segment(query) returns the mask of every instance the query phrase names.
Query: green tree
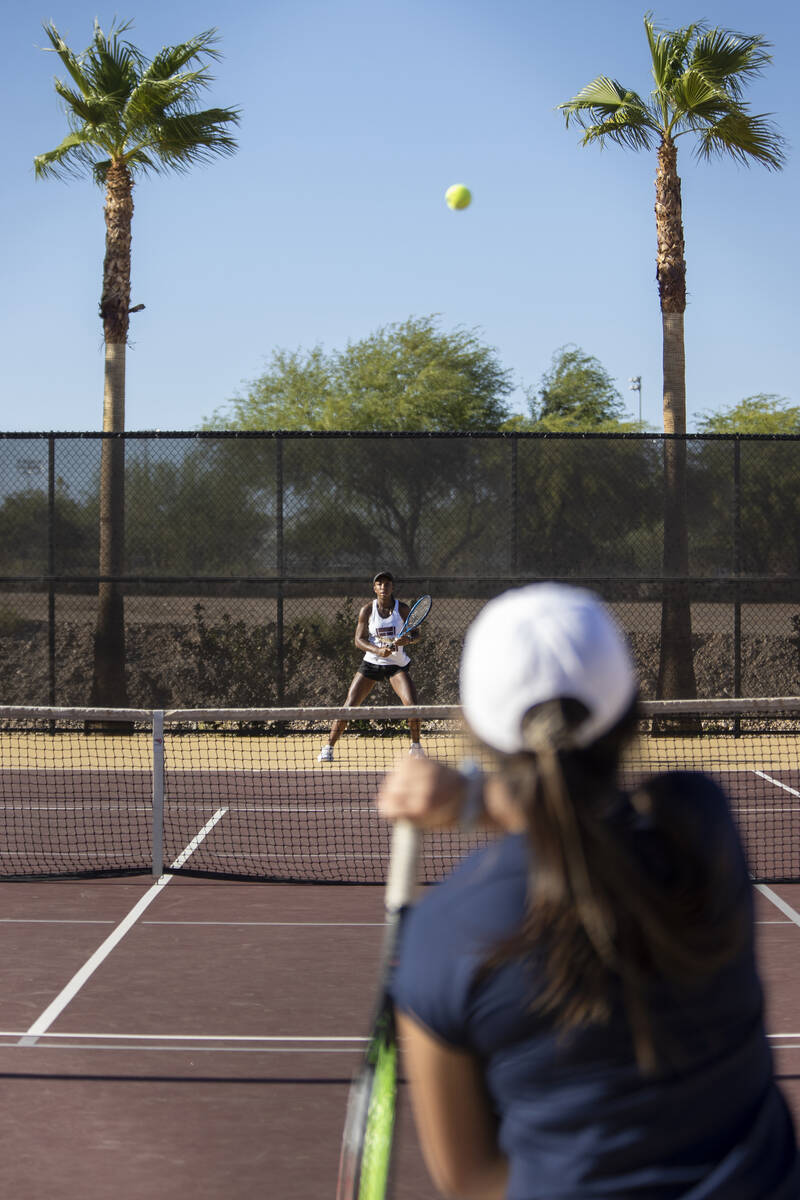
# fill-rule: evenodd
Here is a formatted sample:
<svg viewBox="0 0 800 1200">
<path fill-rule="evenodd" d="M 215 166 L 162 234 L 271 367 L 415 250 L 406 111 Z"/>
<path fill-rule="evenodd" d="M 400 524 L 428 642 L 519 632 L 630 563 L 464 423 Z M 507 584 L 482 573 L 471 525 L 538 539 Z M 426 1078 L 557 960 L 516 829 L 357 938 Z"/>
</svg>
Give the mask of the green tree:
<svg viewBox="0 0 800 1200">
<path fill-rule="evenodd" d="M 726 409 L 701 414 L 697 424 L 699 433 L 724 434 L 800 435 L 800 407 L 790 405 L 788 398 L 769 393 L 759 393 L 745 398 Z"/>
<path fill-rule="evenodd" d="M 84 52 L 74 53 L 51 22 L 43 25 L 47 36 L 71 81 L 55 80 L 54 87 L 65 108 L 70 131 L 58 147 L 34 158 L 36 178 L 89 174 L 105 191 L 105 252 L 100 308 L 105 348 L 103 430 L 110 435 L 120 434 L 125 428 L 125 358 L 131 308 L 131 237 L 134 181 L 139 176 L 175 170 L 187 171 L 191 166 L 234 151 L 237 145 L 229 129 L 238 121 L 238 111 L 224 108 L 197 109 L 197 97 L 212 83 L 207 63 L 217 57 L 215 30 L 209 30 L 177 45 L 165 47 L 150 61 L 124 35 L 131 23 L 113 25 L 107 36 L 95 21 L 93 40 Z M 124 615 L 122 594 L 116 580 L 124 573 L 124 439 L 112 436 L 104 440 L 101 467 L 99 584 L 92 703 L 120 707 L 126 705 Z"/>
<path fill-rule="evenodd" d="M 800 433 L 800 407 L 790 405 L 788 398 L 769 393 L 757 393 L 719 411 L 702 413 L 697 425 L 701 434 L 728 435 L 697 442 L 699 475 L 711 485 L 708 501 L 703 507 L 702 531 L 696 540 L 717 547 L 729 542 L 728 563 L 734 562 L 735 570 L 752 579 L 759 576 L 767 579 L 762 595 L 770 597 L 770 583 L 781 576 L 788 578 L 798 575 L 800 560 L 800 483 L 795 440 Z M 741 442 L 735 435 L 750 435 Z M 719 572 L 719 561 L 713 568 Z"/>
<path fill-rule="evenodd" d="M 695 23 L 673 31 L 657 31 L 650 13 L 644 19 L 654 86 L 648 99 L 607 76 L 599 76 L 561 106 L 567 125 L 574 119 L 583 130 L 582 144 L 613 142 L 635 150 L 657 150 L 656 192 L 657 276 L 662 317 L 664 431 L 669 434 L 686 433 L 684 313 L 686 305 L 686 269 L 680 181 L 677 171 L 677 139 L 688 135 L 695 138 L 698 159 L 728 156 L 745 164 L 756 163 L 778 170 L 784 162 L 783 139 L 768 116 L 751 114 L 743 98 L 746 85 L 770 64 L 769 43 L 760 35 L 751 36 Z M 679 439 L 665 445 L 665 510 L 664 573 L 667 580 L 662 615 L 662 655 L 658 694 L 673 697 L 696 695 L 691 646 L 691 625 L 688 588 L 688 535 L 686 515 L 686 447 Z"/>
<path fill-rule="evenodd" d="M 75 571 L 77 564 L 87 562 L 94 563 L 93 556 L 96 552 L 96 542 L 91 538 L 90 521 L 85 507 L 71 498 L 60 481 L 56 486 L 53 509 L 51 515 L 47 491 L 29 488 L 6 496 L 0 506 L 0 572 L 7 575 L 45 575 L 48 571 L 48 540 L 52 531 L 55 556 L 54 568 L 57 574 Z"/>
<path fill-rule="evenodd" d="M 652 573 L 653 530 L 661 526 L 657 505 L 660 462 L 653 442 L 647 439 L 550 437 L 546 441 L 524 440 L 518 447 L 519 489 L 526 499 L 519 516 L 518 550 L 520 570 L 545 576 L 567 574 L 608 576 Z M 571 343 L 558 348 L 536 391 L 528 394 L 530 416 L 515 427 L 546 434 L 610 434 L 643 431 L 638 421 L 623 420 L 624 402 L 613 380 L 598 359 Z"/>
<path fill-rule="evenodd" d="M 570 344 L 560 347 L 553 355 L 550 369 L 543 374 L 538 391 L 530 391 L 527 397 L 531 416 L 516 427 L 544 432 L 565 432 L 582 431 L 617 432 L 638 429 L 636 422 L 622 420 L 624 409 L 623 400 L 611 377 L 598 359 L 585 353 L 580 347 Z"/>
<path fill-rule="evenodd" d="M 369 438 L 370 433 L 498 432 L 510 417 L 506 398 L 514 387 L 510 374 L 473 330 L 443 331 L 433 315 L 386 326 L 340 351 L 275 351 L 264 374 L 250 384 L 246 392 L 205 422 L 208 429 L 360 433 L 362 438 L 285 441 L 282 474 L 287 521 L 285 545 L 287 568 L 300 575 L 327 569 L 363 572 L 376 557 L 387 556 L 405 573 L 475 571 L 503 552 L 492 535 L 490 508 L 508 493 L 502 450 L 455 437 L 431 439 L 421 454 L 418 440 Z"/>
<path fill-rule="evenodd" d="M 506 398 L 514 388 L 510 372 L 502 367 L 494 350 L 482 343 L 474 330 L 441 331 L 436 318 L 428 315 L 383 327 L 359 341 L 348 343 L 344 350 L 327 353 L 318 346 L 309 351 L 274 350 L 266 371 L 249 385 L 244 395 L 233 399 L 203 424 L 210 429 L 313 431 L 497 431 L 510 416 Z"/>
<path fill-rule="evenodd" d="M 134 439 L 129 443 L 126 470 L 126 551 L 132 574 L 182 577 L 271 575 L 275 570 L 275 492 L 274 443 L 252 439 L 199 439 L 185 440 L 160 438 L 156 441 Z"/>
</svg>

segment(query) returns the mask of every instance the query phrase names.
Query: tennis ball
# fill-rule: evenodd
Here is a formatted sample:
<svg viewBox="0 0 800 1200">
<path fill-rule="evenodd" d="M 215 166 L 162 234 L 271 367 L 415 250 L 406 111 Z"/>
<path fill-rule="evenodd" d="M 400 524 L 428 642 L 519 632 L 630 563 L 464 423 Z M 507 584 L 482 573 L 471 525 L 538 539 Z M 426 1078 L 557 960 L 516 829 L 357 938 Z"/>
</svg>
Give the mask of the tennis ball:
<svg viewBox="0 0 800 1200">
<path fill-rule="evenodd" d="M 454 184 L 448 188 L 445 194 L 445 200 L 450 209 L 455 210 L 459 210 L 467 208 L 471 204 L 472 196 L 470 190 L 463 184 Z"/>
</svg>

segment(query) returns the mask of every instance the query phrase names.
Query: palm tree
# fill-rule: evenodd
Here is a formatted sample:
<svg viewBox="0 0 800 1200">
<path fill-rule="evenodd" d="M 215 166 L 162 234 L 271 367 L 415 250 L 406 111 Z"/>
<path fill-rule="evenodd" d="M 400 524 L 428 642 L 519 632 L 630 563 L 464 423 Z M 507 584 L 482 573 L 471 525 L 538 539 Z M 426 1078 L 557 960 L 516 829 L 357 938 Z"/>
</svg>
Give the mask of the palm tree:
<svg viewBox="0 0 800 1200">
<path fill-rule="evenodd" d="M 110 707 L 126 706 L 124 612 L 119 580 L 124 571 L 124 483 L 125 363 L 130 311 L 131 307 L 131 237 L 134 179 L 143 174 L 188 170 L 192 165 L 235 152 L 236 143 L 229 129 L 240 119 L 237 109 L 196 109 L 197 96 L 211 84 L 208 61 L 217 58 L 215 30 L 209 30 L 175 46 L 166 46 L 150 61 L 123 36 L 132 23 L 114 24 L 107 36 L 95 20 L 93 42 L 79 55 L 69 48 L 52 22 L 43 25 L 46 35 L 72 81 L 54 80 L 55 90 L 64 103 L 70 131 L 58 147 L 34 158 L 35 177 L 69 177 L 90 173 L 97 184 L 104 187 L 106 236 L 100 314 L 104 329 L 105 364 L 100 493 L 99 583 L 92 694 L 92 703 Z"/>
<path fill-rule="evenodd" d="M 657 150 L 656 196 L 657 276 L 662 317 L 664 433 L 684 436 L 686 429 L 684 314 L 686 306 L 686 277 L 680 179 L 677 172 L 677 138 L 690 134 L 696 139 L 695 153 L 699 160 L 728 156 L 745 164 L 756 163 L 779 170 L 784 162 L 783 139 L 767 115 L 752 115 L 743 99 L 745 85 L 770 63 L 769 44 L 762 36 L 750 36 L 697 23 L 670 32 L 657 30 L 649 13 L 644 19 L 655 85 L 647 100 L 607 76 L 600 76 L 561 106 L 568 126 L 573 118 L 583 130 L 582 144 L 613 142 L 635 150 Z M 688 576 L 689 561 L 686 510 L 686 448 L 683 436 L 665 440 L 664 589 L 658 695 L 666 697 L 694 697 L 696 692 L 692 652 Z"/>
</svg>

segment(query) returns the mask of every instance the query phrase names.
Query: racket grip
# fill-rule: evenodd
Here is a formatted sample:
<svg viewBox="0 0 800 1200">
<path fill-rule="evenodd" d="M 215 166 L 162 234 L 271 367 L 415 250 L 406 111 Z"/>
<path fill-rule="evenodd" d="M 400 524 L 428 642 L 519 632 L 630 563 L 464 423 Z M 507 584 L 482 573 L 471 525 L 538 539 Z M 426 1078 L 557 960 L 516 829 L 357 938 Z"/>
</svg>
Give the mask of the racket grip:
<svg viewBox="0 0 800 1200">
<path fill-rule="evenodd" d="M 390 858 L 385 896 L 385 906 L 388 912 L 397 911 L 408 904 L 413 899 L 416 888 L 418 856 L 421 836 L 420 831 L 407 820 L 399 820 L 394 823 L 392 834 Z"/>
</svg>

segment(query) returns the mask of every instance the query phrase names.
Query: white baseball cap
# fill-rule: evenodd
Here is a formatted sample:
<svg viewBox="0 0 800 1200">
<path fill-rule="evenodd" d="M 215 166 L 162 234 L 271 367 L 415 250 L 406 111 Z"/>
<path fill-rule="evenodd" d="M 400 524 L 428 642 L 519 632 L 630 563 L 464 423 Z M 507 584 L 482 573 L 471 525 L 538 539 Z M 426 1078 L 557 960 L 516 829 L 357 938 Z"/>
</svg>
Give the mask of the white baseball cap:
<svg viewBox="0 0 800 1200">
<path fill-rule="evenodd" d="M 513 589 L 488 602 L 467 631 L 460 669 L 461 702 L 467 722 L 480 739 L 500 752 L 513 753 L 523 749 L 522 720 L 533 706 L 553 698 L 576 699 L 586 706 L 589 716 L 574 730 L 573 741 L 576 747 L 587 746 L 616 725 L 632 704 L 639 688 L 629 650 L 623 634 L 599 598 L 587 590 L 549 582 Z"/>
</svg>

